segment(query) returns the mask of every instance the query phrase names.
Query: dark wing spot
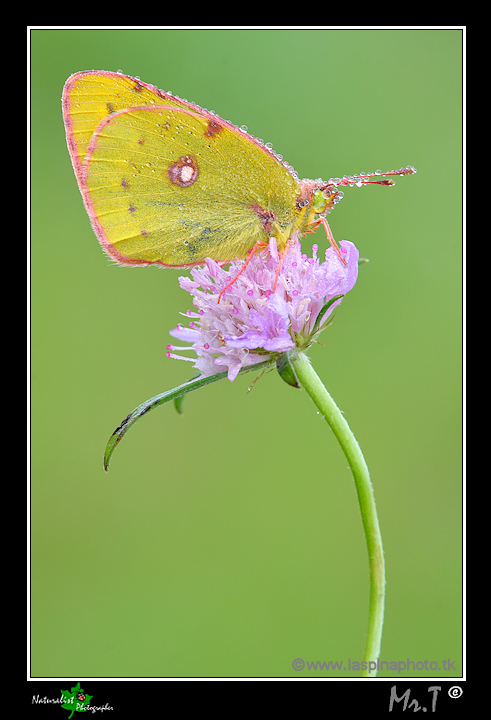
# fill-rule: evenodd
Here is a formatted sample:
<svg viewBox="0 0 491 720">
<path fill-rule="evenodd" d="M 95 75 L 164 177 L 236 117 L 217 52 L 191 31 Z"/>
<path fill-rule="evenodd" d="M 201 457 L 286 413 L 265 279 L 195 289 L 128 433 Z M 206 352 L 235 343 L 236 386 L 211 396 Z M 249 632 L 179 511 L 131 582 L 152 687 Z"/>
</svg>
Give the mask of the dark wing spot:
<svg viewBox="0 0 491 720">
<path fill-rule="evenodd" d="M 217 136 L 222 130 L 223 129 L 221 125 L 214 121 L 210 120 L 207 124 L 207 127 L 204 133 L 205 137 L 210 137 L 212 138 Z"/>
<path fill-rule="evenodd" d="M 198 178 L 199 172 L 198 164 L 195 158 L 190 155 L 179 157 L 179 160 L 168 167 L 168 176 L 172 184 L 182 187 L 188 187 L 194 184 Z"/>
<path fill-rule="evenodd" d="M 250 209 L 258 216 L 265 231 L 268 235 L 272 231 L 272 227 L 273 223 L 276 219 L 275 213 L 265 211 L 262 207 L 256 204 L 251 204 Z"/>
</svg>

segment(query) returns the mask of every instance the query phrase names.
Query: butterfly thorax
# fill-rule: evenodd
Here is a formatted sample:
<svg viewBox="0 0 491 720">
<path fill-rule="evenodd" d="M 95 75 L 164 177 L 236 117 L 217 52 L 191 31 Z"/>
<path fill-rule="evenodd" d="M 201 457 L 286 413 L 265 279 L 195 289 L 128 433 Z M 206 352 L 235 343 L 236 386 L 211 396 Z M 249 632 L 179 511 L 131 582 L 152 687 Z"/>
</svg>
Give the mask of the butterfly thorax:
<svg viewBox="0 0 491 720">
<path fill-rule="evenodd" d="M 305 179 L 299 182 L 300 190 L 296 204 L 296 210 L 292 223 L 286 228 L 280 229 L 277 225 L 275 235 L 281 250 L 296 230 L 301 235 L 314 229 L 318 226 L 319 218 L 325 217 L 330 211 L 332 207 L 342 199 L 343 193 L 337 190 L 336 186 L 320 179 L 316 180 Z"/>
</svg>

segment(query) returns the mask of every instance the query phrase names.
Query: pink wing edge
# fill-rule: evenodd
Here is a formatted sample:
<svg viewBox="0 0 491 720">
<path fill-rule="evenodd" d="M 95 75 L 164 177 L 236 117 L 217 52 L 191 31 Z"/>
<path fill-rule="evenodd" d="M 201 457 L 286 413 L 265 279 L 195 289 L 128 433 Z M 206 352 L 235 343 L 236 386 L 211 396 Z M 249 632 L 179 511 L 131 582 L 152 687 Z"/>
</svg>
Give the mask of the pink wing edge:
<svg viewBox="0 0 491 720">
<path fill-rule="evenodd" d="M 159 111 L 166 109 L 205 118 L 238 134 L 252 142 L 290 172 L 297 182 L 301 182 L 293 168 L 279 157 L 259 139 L 213 113 L 193 103 L 163 91 L 152 85 L 143 82 L 137 78 L 117 72 L 92 70 L 77 72 L 70 76 L 65 83 L 62 96 L 62 107 L 68 148 L 78 185 L 93 229 L 103 249 L 110 259 L 123 266 L 132 267 L 155 265 L 162 267 L 184 268 L 202 264 L 201 262 L 178 265 L 165 264 L 161 261 L 145 261 L 128 258 L 117 251 L 108 239 L 94 211 L 88 192 L 86 181 L 87 170 L 91 155 L 94 150 L 100 130 L 116 116 L 138 110 L 151 111 Z M 73 124 L 70 111 L 71 107 L 70 93 L 74 83 L 80 78 L 89 75 L 95 75 L 105 77 L 130 79 L 136 83 L 164 100 L 174 101 L 186 105 L 188 109 L 164 105 L 136 106 L 116 112 L 103 119 L 97 126 L 87 148 L 87 154 L 84 162 L 80 163 L 76 150 L 73 132 Z M 232 259 L 218 262 L 223 265 L 236 259 Z"/>
</svg>

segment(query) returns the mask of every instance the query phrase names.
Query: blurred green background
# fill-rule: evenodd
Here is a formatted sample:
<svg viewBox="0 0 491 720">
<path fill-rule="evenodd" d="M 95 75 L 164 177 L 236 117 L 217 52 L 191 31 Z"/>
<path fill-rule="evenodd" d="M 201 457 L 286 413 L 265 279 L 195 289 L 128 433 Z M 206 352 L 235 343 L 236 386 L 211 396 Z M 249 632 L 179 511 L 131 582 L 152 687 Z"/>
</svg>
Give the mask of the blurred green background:
<svg viewBox="0 0 491 720">
<path fill-rule="evenodd" d="M 248 395 L 252 375 L 215 384 L 187 397 L 183 418 L 168 404 L 142 419 L 118 447 L 107 476 L 102 471 L 102 452 L 113 429 L 139 403 L 190 378 L 192 366 L 165 358 L 168 332 L 190 306 L 188 295 L 178 287 L 179 270 L 120 268 L 108 262 L 91 230 L 67 153 L 60 101 L 64 80 L 76 70 L 121 70 L 205 107 L 273 144 L 303 177 L 324 178 L 413 164 L 419 174 L 397 180 L 396 188 L 350 188 L 329 218 L 336 239 L 350 239 L 370 261 L 311 356 L 316 369 L 347 418 L 365 454 L 375 487 L 387 563 L 387 598 L 382 660 L 438 662 L 440 676 L 461 675 L 461 112 L 462 33 L 453 30 L 38 30 L 31 32 L 31 162 L 32 422 L 31 455 L 32 606 L 31 671 L 33 676 L 237 676 L 305 677 L 358 676 L 359 672 L 292 670 L 292 660 L 350 662 L 362 660 L 367 622 L 368 578 L 366 549 L 353 481 L 341 450 L 305 393 L 288 387 L 274 372 L 262 377 Z M 318 230 L 314 240 L 325 249 L 326 236 Z M 411 669 L 400 676 L 429 675 Z M 456 670 L 442 668 L 449 658 Z"/>
</svg>

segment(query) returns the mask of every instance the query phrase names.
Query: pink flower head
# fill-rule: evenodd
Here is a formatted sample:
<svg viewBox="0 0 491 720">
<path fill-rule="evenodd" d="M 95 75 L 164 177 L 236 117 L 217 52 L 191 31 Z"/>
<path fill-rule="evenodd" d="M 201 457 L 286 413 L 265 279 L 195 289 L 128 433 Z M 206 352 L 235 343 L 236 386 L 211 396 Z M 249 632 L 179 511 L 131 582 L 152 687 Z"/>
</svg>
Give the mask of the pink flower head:
<svg viewBox="0 0 491 720">
<path fill-rule="evenodd" d="M 180 324 L 169 333 L 182 342 L 191 343 L 189 347 L 169 345 L 167 356 L 192 362 L 204 377 L 228 370 L 228 380 L 233 381 L 242 367 L 277 358 L 280 354 L 295 348 L 304 350 L 311 345 L 334 308 L 355 284 L 358 272 L 358 251 L 352 243 L 343 240 L 340 244 L 346 265 L 341 262 L 331 247 L 326 250 L 324 263 L 317 258 L 317 245 L 313 246 L 312 258 L 302 253 L 300 243 L 295 241 L 288 251 L 280 270 L 274 290 L 278 266 L 281 259 L 278 253 L 275 238 L 270 238 L 269 247 L 253 255 L 245 269 L 225 292 L 218 303 L 220 291 L 242 268 L 245 261 L 231 263 L 228 272 L 208 257 L 204 265 L 191 269 L 192 278 L 179 277 L 180 286 L 191 294 L 196 311 L 187 311 L 186 316 L 193 319 L 187 328 Z M 197 354 L 197 359 L 174 354 L 171 350 L 192 350 Z M 327 303 L 335 298 L 339 298 L 326 308 Z"/>
</svg>

